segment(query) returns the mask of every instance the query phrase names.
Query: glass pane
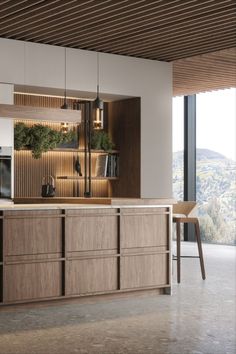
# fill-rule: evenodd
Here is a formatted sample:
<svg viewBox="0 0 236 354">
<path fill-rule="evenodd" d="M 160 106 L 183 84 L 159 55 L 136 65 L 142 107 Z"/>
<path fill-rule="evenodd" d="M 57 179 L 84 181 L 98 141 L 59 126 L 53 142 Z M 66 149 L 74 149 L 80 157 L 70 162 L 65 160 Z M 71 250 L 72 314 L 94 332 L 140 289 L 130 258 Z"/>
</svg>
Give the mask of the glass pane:
<svg viewBox="0 0 236 354">
<path fill-rule="evenodd" d="M 208 242 L 231 244 L 235 244 L 235 223 L 236 219 L 235 210 L 236 197 L 235 180 L 236 172 L 235 149 L 235 141 L 236 89 L 228 89 L 213 92 L 198 94 L 197 99 L 197 178 L 196 182 L 197 192 L 197 198 L 202 239 Z"/>
<path fill-rule="evenodd" d="M 3 198 L 10 198 L 11 196 L 11 159 L 3 157 L 0 157 L 0 197 Z"/>
<path fill-rule="evenodd" d="M 178 200 L 183 200 L 184 182 L 184 97 L 182 96 L 173 98 L 173 110 L 172 114 L 173 120 L 172 140 L 173 152 L 173 197 Z"/>
</svg>

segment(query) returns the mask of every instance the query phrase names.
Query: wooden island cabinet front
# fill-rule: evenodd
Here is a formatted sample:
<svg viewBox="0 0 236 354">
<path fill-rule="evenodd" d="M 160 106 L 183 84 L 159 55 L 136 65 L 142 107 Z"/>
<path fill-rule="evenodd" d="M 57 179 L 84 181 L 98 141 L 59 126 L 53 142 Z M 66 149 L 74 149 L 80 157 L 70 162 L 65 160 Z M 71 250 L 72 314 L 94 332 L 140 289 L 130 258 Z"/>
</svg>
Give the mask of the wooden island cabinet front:
<svg viewBox="0 0 236 354">
<path fill-rule="evenodd" d="M 171 245 L 170 241 L 171 223 L 171 206 L 125 207 L 112 207 L 103 205 L 94 207 L 68 207 L 34 210 L 22 210 L 14 209 L 1 211 L 0 222 L 0 285 L 0 301 L 2 305 L 6 304 L 101 294 L 116 293 L 148 289 L 160 289 L 160 293 L 170 293 L 171 283 Z"/>
</svg>

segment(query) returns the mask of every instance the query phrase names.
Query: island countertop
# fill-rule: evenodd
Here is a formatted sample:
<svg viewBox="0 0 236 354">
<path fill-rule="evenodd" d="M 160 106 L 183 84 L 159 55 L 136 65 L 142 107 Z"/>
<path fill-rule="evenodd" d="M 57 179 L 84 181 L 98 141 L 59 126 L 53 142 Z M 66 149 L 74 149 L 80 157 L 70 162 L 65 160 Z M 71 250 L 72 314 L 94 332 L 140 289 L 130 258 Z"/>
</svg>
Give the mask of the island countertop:
<svg viewBox="0 0 236 354">
<path fill-rule="evenodd" d="M 140 205 L 144 206 L 153 205 L 151 206 L 160 205 L 171 205 L 176 203 L 176 200 L 172 198 L 97 198 L 67 197 L 54 197 L 50 198 L 36 197 L 27 197 L 23 198 L 14 198 L 14 204 L 12 205 L 19 207 L 18 205 L 28 205 L 34 208 L 43 203 L 44 207 L 52 206 L 66 207 L 70 206 L 79 207 L 91 205 L 94 207 L 101 207 L 109 206 L 107 207 L 115 206 L 113 207 L 126 206 L 136 206 Z"/>
<path fill-rule="evenodd" d="M 144 290 L 155 290 L 157 294 L 171 293 L 172 258 L 171 247 L 172 209 L 173 199 L 93 198 L 77 198 L 73 199 L 63 198 L 27 198 L 28 204 L 0 204 L 0 248 L 1 252 L 0 265 L 0 305 L 22 302 L 26 302 L 106 294 L 116 294 Z"/>
</svg>

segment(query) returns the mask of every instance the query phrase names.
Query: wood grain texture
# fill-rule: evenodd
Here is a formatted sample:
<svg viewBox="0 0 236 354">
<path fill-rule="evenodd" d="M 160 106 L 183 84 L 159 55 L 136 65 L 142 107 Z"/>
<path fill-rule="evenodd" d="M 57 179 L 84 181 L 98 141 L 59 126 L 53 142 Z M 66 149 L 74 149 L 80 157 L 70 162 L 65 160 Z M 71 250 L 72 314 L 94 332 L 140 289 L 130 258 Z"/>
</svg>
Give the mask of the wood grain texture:
<svg viewBox="0 0 236 354">
<path fill-rule="evenodd" d="M 129 56 L 169 62 L 173 62 L 173 95 L 190 95 L 206 91 L 236 87 L 235 64 L 236 43 L 235 30 L 235 20 L 236 4 L 234 0 L 185 0 L 165 1 L 149 0 L 115 1 L 111 2 L 103 1 L 81 1 L 67 2 L 59 0 L 54 3 L 30 3 L 26 1 L 22 3 L 7 1 L 1 4 L 1 14 L 0 37 L 22 40 L 61 46 Z"/>
<path fill-rule="evenodd" d="M 45 263 L 22 264 L 12 265 L 5 265 L 4 270 L 4 275 L 3 302 L 13 301 L 12 302 L 19 300 L 38 299 L 47 297 L 60 296 L 61 294 L 61 262 L 49 262 Z"/>
<path fill-rule="evenodd" d="M 77 251 L 100 250 L 117 249 L 117 224 L 118 220 L 117 216 L 112 216 L 115 214 L 114 210 L 108 209 L 95 209 L 93 210 L 83 210 L 79 211 L 69 210 L 66 211 L 66 219 L 65 223 L 66 231 L 66 247 L 67 251 L 73 252 Z M 71 214 L 74 217 L 70 217 Z"/>
<path fill-rule="evenodd" d="M 13 256 L 32 255 L 50 253 L 60 253 L 62 250 L 61 246 L 62 228 L 60 216 L 60 211 L 55 211 L 47 210 L 47 212 L 37 211 L 21 211 L 17 212 L 5 211 L 4 214 L 3 230 L 4 234 L 4 256 Z M 43 217 L 46 213 L 47 217 Z"/>
<path fill-rule="evenodd" d="M 108 104 L 108 130 L 117 148 L 120 152 L 119 169 L 119 180 L 115 181 L 109 181 L 109 196 L 116 197 L 123 197 L 140 198 L 141 191 L 140 180 L 141 167 L 140 165 L 141 151 L 140 110 L 140 98 L 133 98 L 120 101 L 116 101 Z"/>
<path fill-rule="evenodd" d="M 119 168 L 120 174 L 119 179 L 109 180 L 96 179 L 92 180 L 92 197 L 105 197 L 109 196 L 118 197 L 140 197 L 140 98 L 135 98 L 106 104 L 105 115 L 105 122 L 108 127 L 108 131 L 117 149 L 120 150 L 119 159 Z M 56 178 L 56 197 L 82 197 L 84 193 L 84 179 L 76 179 L 78 175 L 75 170 L 75 162 L 78 157 L 80 161 L 82 174 L 84 170 L 84 153 L 81 151 L 51 151 L 42 154 L 42 158 L 38 160 L 33 159 L 30 151 L 15 151 L 15 197 L 39 197 L 41 194 L 42 177 L 49 174 Z M 30 105 L 31 106 L 37 105 L 40 107 L 57 107 L 63 102 L 61 99 L 54 97 L 23 95 L 17 94 L 15 97 L 15 103 L 24 106 Z M 98 153 L 92 152 L 91 167 L 92 177 L 95 177 L 96 164 Z M 61 128 L 60 124 L 49 122 L 37 122 L 58 130 Z M 82 125 L 79 128 L 79 148 L 83 148 L 84 138 L 83 140 Z M 30 125 L 37 123 L 36 121 L 24 121 L 25 124 Z M 70 176 L 70 178 L 58 179 L 62 176 Z M 72 105 L 73 101 L 69 100 L 69 105 Z M 132 183 L 127 183 L 127 180 L 132 180 Z M 75 125 L 70 127 L 75 129 Z"/>
<path fill-rule="evenodd" d="M 15 93 L 14 96 L 14 105 L 27 106 L 46 108 L 55 108 L 55 109 L 59 108 L 63 105 L 64 101 L 65 100 L 61 97 L 48 96 L 36 95 L 32 95 L 25 93 Z M 74 100 L 67 98 L 67 103 L 69 108 L 72 109 Z"/>
<path fill-rule="evenodd" d="M 121 253 L 123 254 L 121 255 L 132 254 L 144 254 L 161 253 L 165 253 L 169 252 L 168 246 L 167 245 L 165 246 L 154 246 L 140 247 L 136 247 L 122 248 Z"/>
<path fill-rule="evenodd" d="M 129 256 L 125 256 L 121 258 L 121 289 L 132 288 L 139 288 L 143 287 L 154 286 L 167 285 L 168 283 L 167 267 L 168 255 L 164 254 L 157 254 L 155 255 L 143 255 Z"/>
<path fill-rule="evenodd" d="M 119 207 L 122 207 L 134 205 L 144 205 L 142 206 L 148 205 L 152 206 L 159 205 L 171 205 L 176 203 L 175 199 L 169 198 L 162 198 L 156 199 L 150 198 L 127 198 L 99 197 L 86 198 L 80 197 L 56 197 L 52 198 L 34 197 L 27 197 L 25 198 L 21 197 L 17 197 L 13 199 L 15 204 L 49 204 L 53 203 L 54 204 L 100 204 L 111 205 Z"/>
<path fill-rule="evenodd" d="M 57 108 L 59 109 L 53 108 L 36 107 L 30 106 L 26 106 L 22 107 L 21 105 L 0 104 L 0 117 L 8 117 L 16 119 L 20 119 L 50 121 L 77 123 L 81 123 L 81 111 L 73 110 L 67 109 L 69 110 L 64 110 L 59 107 Z"/>
<path fill-rule="evenodd" d="M 83 296 L 95 293 L 115 292 L 156 288 L 164 288 L 170 285 L 171 274 L 170 269 L 171 256 L 169 238 L 169 207 L 161 206 L 161 207 L 103 208 L 48 210 L 3 211 L 3 231 L 4 237 L 2 274 L 0 279 L 3 283 L 0 289 L 3 294 L 3 303 L 24 302 L 49 298 Z"/>
<path fill-rule="evenodd" d="M 4 1 L 1 7 L 1 14 L 0 37 L 62 46 L 116 54 L 132 56 L 163 61 L 170 61 L 195 55 L 200 55 L 225 48 L 232 48 L 235 44 L 235 0 L 203 0 L 199 1 L 191 0 L 162 1 L 152 0 L 144 1 L 140 0 L 124 1 L 78 1 L 68 2 L 59 0 L 55 2 L 18 2 Z"/>
<path fill-rule="evenodd" d="M 84 194 L 84 180 L 73 180 L 57 179 L 58 176 L 79 176 L 75 170 L 75 162 L 78 157 L 80 161 L 82 173 L 84 174 L 84 155 L 83 151 L 70 150 L 72 149 L 65 150 L 63 151 L 51 151 L 42 154 L 42 157 L 38 160 L 33 159 L 30 151 L 15 151 L 14 156 L 14 190 L 16 198 L 23 197 L 40 197 L 42 180 L 43 176 L 48 175 L 52 175 L 56 180 L 56 197 L 82 197 Z M 30 106 L 54 108 L 59 108 L 63 103 L 63 98 L 44 96 L 39 96 L 23 94 L 14 94 L 14 104 L 25 107 Z M 108 184 L 106 180 L 94 180 L 92 186 L 92 193 L 94 197 L 106 197 L 108 194 Z M 61 129 L 61 123 L 27 120 L 16 120 L 16 123 L 23 122 L 27 125 L 40 124 L 45 125 L 57 130 Z M 83 124 L 78 128 L 79 140 L 79 149 L 82 149 L 84 141 L 82 134 L 83 128 Z M 97 154 L 92 154 L 92 174 L 95 175 L 95 169 Z M 68 104 L 71 109 L 74 100 L 68 98 Z M 76 125 L 70 124 L 68 129 L 77 129 Z M 84 111 L 82 106 L 82 116 Z"/>
<path fill-rule="evenodd" d="M 121 248 L 129 248 L 142 247 L 167 246 L 168 233 L 167 224 L 167 215 L 163 214 L 159 214 L 165 212 L 165 208 L 145 208 L 131 208 L 127 209 L 123 208 L 121 214 L 121 224 L 120 228 L 121 232 Z"/>
<path fill-rule="evenodd" d="M 103 258 L 101 259 L 88 259 L 68 261 L 66 269 L 66 295 L 91 293 L 95 292 L 117 290 L 117 258 Z"/>
<path fill-rule="evenodd" d="M 43 176 L 50 174 L 55 178 L 58 176 L 67 175 L 77 175 L 74 168 L 76 158 L 79 157 L 82 169 L 83 169 L 83 153 L 60 151 L 51 151 L 44 153 L 40 160 L 33 159 L 30 151 L 15 151 L 15 177 L 14 175 L 15 195 L 16 198 L 27 197 L 41 197 L 41 188 Z M 84 180 L 79 180 L 55 179 L 56 191 L 56 197 L 82 197 L 84 193 Z M 106 197 L 108 193 L 108 186 L 106 180 L 95 180 L 92 184 L 92 192 L 94 197 Z M 50 198 L 49 200 L 54 200 Z"/>
<path fill-rule="evenodd" d="M 180 59 L 173 62 L 173 95 L 175 96 L 190 95 L 208 91 L 231 88 L 232 87 L 236 87 L 236 47 L 227 49 L 201 55 L 192 56 L 188 58 Z"/>
</svg>

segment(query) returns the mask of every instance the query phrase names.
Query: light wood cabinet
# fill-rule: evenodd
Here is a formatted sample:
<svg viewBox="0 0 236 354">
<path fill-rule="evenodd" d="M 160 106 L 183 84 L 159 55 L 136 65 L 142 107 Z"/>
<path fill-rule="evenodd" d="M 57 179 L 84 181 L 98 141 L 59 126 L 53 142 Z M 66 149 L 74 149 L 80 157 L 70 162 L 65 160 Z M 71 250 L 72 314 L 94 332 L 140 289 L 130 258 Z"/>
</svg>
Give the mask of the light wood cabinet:
<svg viewBox="0 0 236 354">
<path fill-rule="evenodd" d="M 77 295 L 81 294 L 102 292 L 113 291 L 117 290 L 117 276 L 118 272 L 117 259 L 116 257 L 110 257 L 108 258 L 99 258 L 77 259 L 72 260 L 68 261 L 68 264 L 66 270 L 66 295 Z"/>
<path fill-rule="evenodd" d="M 93 209 L 91 210 L 70 210 L 66 211 L 66 218 L 65 222 L 66 228 L 66 242 L 67 252 L 75 253 L 76 252 L 80 253 L 85 251 L 108 250 L 117 250 L 117 240 L 118 220 L 116 214 L 116 210 L 112 209 Z"/>
<path fill-rule="evenodd" d="M 170 245 L 171 217 L 171 207 L 85 207 L 81 209 L 43 210 L 3 211 L 0 216 L 0 303 L 5 304 L 9 303 L 33 301 L 45 299 L 120 292 L 144 289 L 170 289 L 171 283 L 171 258 Z"/>
<path fill-rule="evenodd" d="M 121 247 L 124 249 L 128 249 L 138 247 L 142 247 L 167 246 L 168 242 L 168 220 L 168 216 L 166 208 L 125 208 L 121 210 Z"/>
<path fill-rule="evenodd" d="M 55 297 L 62 295 L 62 281 L 61 277 L 62 275 L 60 262 L 43 262 L 41 263 L 27 263 L 9 264 L 5 265 L 3 282 L 4 286 L 3 291 L 3 302 L 11 302 L 37 299 Z"/>
<path fill-rule="evenodd" d="M 148 287 L 162 286 L 166 286 L 168 283 L 167 263 L 168 257 L 166 254 L 143 254 L 137 255 L 126 256 L 122 258 L 121 265 L 121 289 L 130 289 Z"/>
<path fill-rule="evenodd" d="M 160 286 L 167 286 L 170 284 L 169 269 L 168 265 L 170 253 L 169 244 L 170 246 L 169 235 L 169 212 L 168 208 L 161 207 L 157 208 L 147 208 L 121 208 L 120 234 L 121 256 L 121 278 L 120 283 L 121 289 L 129 289 Z"/>
<path fill-rule="evenodd" d="M 4 251 L 5 257 L 9 256 L 32 255 L 54 253 L 61 253 L 61 238 L 62 232 L 60 215 L 60 211 L 54 211 L 48 210 L 46 213 L 41 211 L 23 211 L 19 212 L 13 211 L 7 211 L 3 214 L 5 215 L 3 234 L 4 232 Z"/>
<path fill-rule="evenodd" d="M 62 296 L 62 268 L 63 270 L 62 258 L 63 238 L 61 212 L 60 210 L 48 210 L 37 211 L 27 210 L 25 211 L 4 211 L 1 228 L 3 239 L 2 245 L 3 251 L 3 281 L 2 298 L 3 302 L 12 302 L 32 300 Z"/>
</svg>

